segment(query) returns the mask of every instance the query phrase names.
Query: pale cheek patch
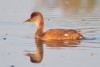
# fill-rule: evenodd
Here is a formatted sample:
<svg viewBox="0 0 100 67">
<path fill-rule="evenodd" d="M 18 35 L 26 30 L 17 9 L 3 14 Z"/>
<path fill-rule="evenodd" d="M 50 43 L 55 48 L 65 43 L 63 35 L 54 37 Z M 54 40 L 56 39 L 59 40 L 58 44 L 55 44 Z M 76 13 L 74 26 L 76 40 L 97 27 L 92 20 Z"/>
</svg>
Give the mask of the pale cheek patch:
<svg viewBox="0 0 100 67">
<path fill-rule="evenodd" d="M 64 36 L 70 36 L 68 34 L 64 34 Z"/>
</svg>

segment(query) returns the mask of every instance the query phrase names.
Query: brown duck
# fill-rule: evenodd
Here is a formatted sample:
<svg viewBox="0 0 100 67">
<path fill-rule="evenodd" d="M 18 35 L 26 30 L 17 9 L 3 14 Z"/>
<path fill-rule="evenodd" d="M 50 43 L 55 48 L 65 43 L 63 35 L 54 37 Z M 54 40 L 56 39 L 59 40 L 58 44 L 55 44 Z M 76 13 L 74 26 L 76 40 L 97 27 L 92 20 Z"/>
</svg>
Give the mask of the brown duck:
<svg viewBox="0 0 100 67">
<path fill-rule="evenodd" d="M 30 22 L 35 23 L 36 27 L 36 29 L 35 38 L 36 38 L 40 39 L 44 41 L 49 40 L 68 40 L 68 39 L 72 40 L 70 39 L 75 40 L 79 40 L 84 38 L 83 35 L 81 35 L 78 31 L 70 29 L 69 30 L 65 29 L 49 29 L 48 31 L 44 32 L 43 33 L 44 25 L 44 20 L 43 15 L 39 12 L 33 12 L 28 20 L 24 21 L 26 22 Z"/>
</svg>

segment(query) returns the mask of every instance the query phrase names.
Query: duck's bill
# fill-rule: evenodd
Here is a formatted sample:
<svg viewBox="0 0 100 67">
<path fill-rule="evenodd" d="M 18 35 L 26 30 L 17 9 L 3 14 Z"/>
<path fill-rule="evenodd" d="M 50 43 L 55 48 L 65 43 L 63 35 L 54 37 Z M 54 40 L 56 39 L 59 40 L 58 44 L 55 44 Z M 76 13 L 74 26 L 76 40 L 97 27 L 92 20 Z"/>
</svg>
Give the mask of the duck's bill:
<svg viewBox="0 0 100 67">
<path fill-rule="evenodd" d="M 25 21 L 23 22 L 31 22 L 31 20 L 29 19 Z"/>
</svg>

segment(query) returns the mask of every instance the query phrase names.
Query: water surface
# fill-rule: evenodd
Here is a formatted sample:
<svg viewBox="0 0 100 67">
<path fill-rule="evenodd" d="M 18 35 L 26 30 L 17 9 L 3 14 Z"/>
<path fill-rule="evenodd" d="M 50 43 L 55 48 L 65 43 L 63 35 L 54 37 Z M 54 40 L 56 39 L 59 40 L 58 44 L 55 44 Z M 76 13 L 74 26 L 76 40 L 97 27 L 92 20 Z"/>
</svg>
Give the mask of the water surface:
<svg viewBox="0 0 100 67">
<path fill-rule="evenodd" d="M 9 11 L 9 14 L 4 15 L 6 14 L 4 12 L 3 17 L 1 16 L 3 19 L 0 19 L 0 63 L 0 67 L 34 67 L 32 66 L 39 67 L 67 67 L 65 66 L 72 67 L 100 67 L 100 34 L 100 10 L 99 6 L 100 1 L 98 0 L 55 0 L 42 0 L 40 1 L 34 0 L 30 2 L 30 0 L 29 1 L 25 0 L 25 2 L 23 2 L 25 6 L 22 6 L 25 8 L 21 11 L 23 12 L 20 12 L 22 7 L 20 3 L 21 8 L 18 7 L 17 6 L 15 11 L 20 11 L 17 13 L 12 13 L 9 16 L 11 10 L 9 9 L 3 9 Z M 80 31 L 85 37 L 85 39 L 84 40 L 72 41 L 55 41 L 45 42 L 45 43 L 34 39 L 35 29 L 35 25 L 31 23 L 24 23 L 20 22 L 26 20 L 33 11 L 39 11 L 43 13 L 45 20 L 45 24 L 44 31 L 45 31 L 52 28 L 72 29 L 74 29 Z M 39 59 L 37 63 L 31 60 L 29 56 L 34 57 L 34 53 L 36 58 L 37 57 Z M 16 3 L 19 3 L 21 1 L 16 1 Z M 12 7 L 14 8 L 15 7 L 14 3 Z M 14 1 L 11 1 L 8 3 L 12 2 Z M 28 4 L 28 7 L 24 7 L 27 6 Z M 7 17 L 9 18 L 5 18 L 6 17 Z"/>
</svg>

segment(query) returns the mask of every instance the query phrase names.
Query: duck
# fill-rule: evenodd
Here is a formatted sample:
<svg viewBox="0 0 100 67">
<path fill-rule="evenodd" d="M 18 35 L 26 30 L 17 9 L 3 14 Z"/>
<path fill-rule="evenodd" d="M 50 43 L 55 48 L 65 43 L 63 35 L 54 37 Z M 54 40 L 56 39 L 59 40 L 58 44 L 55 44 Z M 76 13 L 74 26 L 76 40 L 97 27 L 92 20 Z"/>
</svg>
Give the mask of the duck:
<svg viewBox="0 0 100 67">
<path fill-rule="evenodd" d="M 35 37 L 36 39 L 40 39 L 44 41 L 51 40 L 79 40 L 84 38 L 84 37 L 79 31 L 71 29 L 49 29 L 49 30 L 45 32 L 43 31 L 44 29 L 44 18 L 41 12 L 35 11 L 37 12 L 33 12 L 30 17 L 30 18 L 25 21 L 26 22 L 28 22 L 35 23 L 36 27 Z"/>
</svg>

